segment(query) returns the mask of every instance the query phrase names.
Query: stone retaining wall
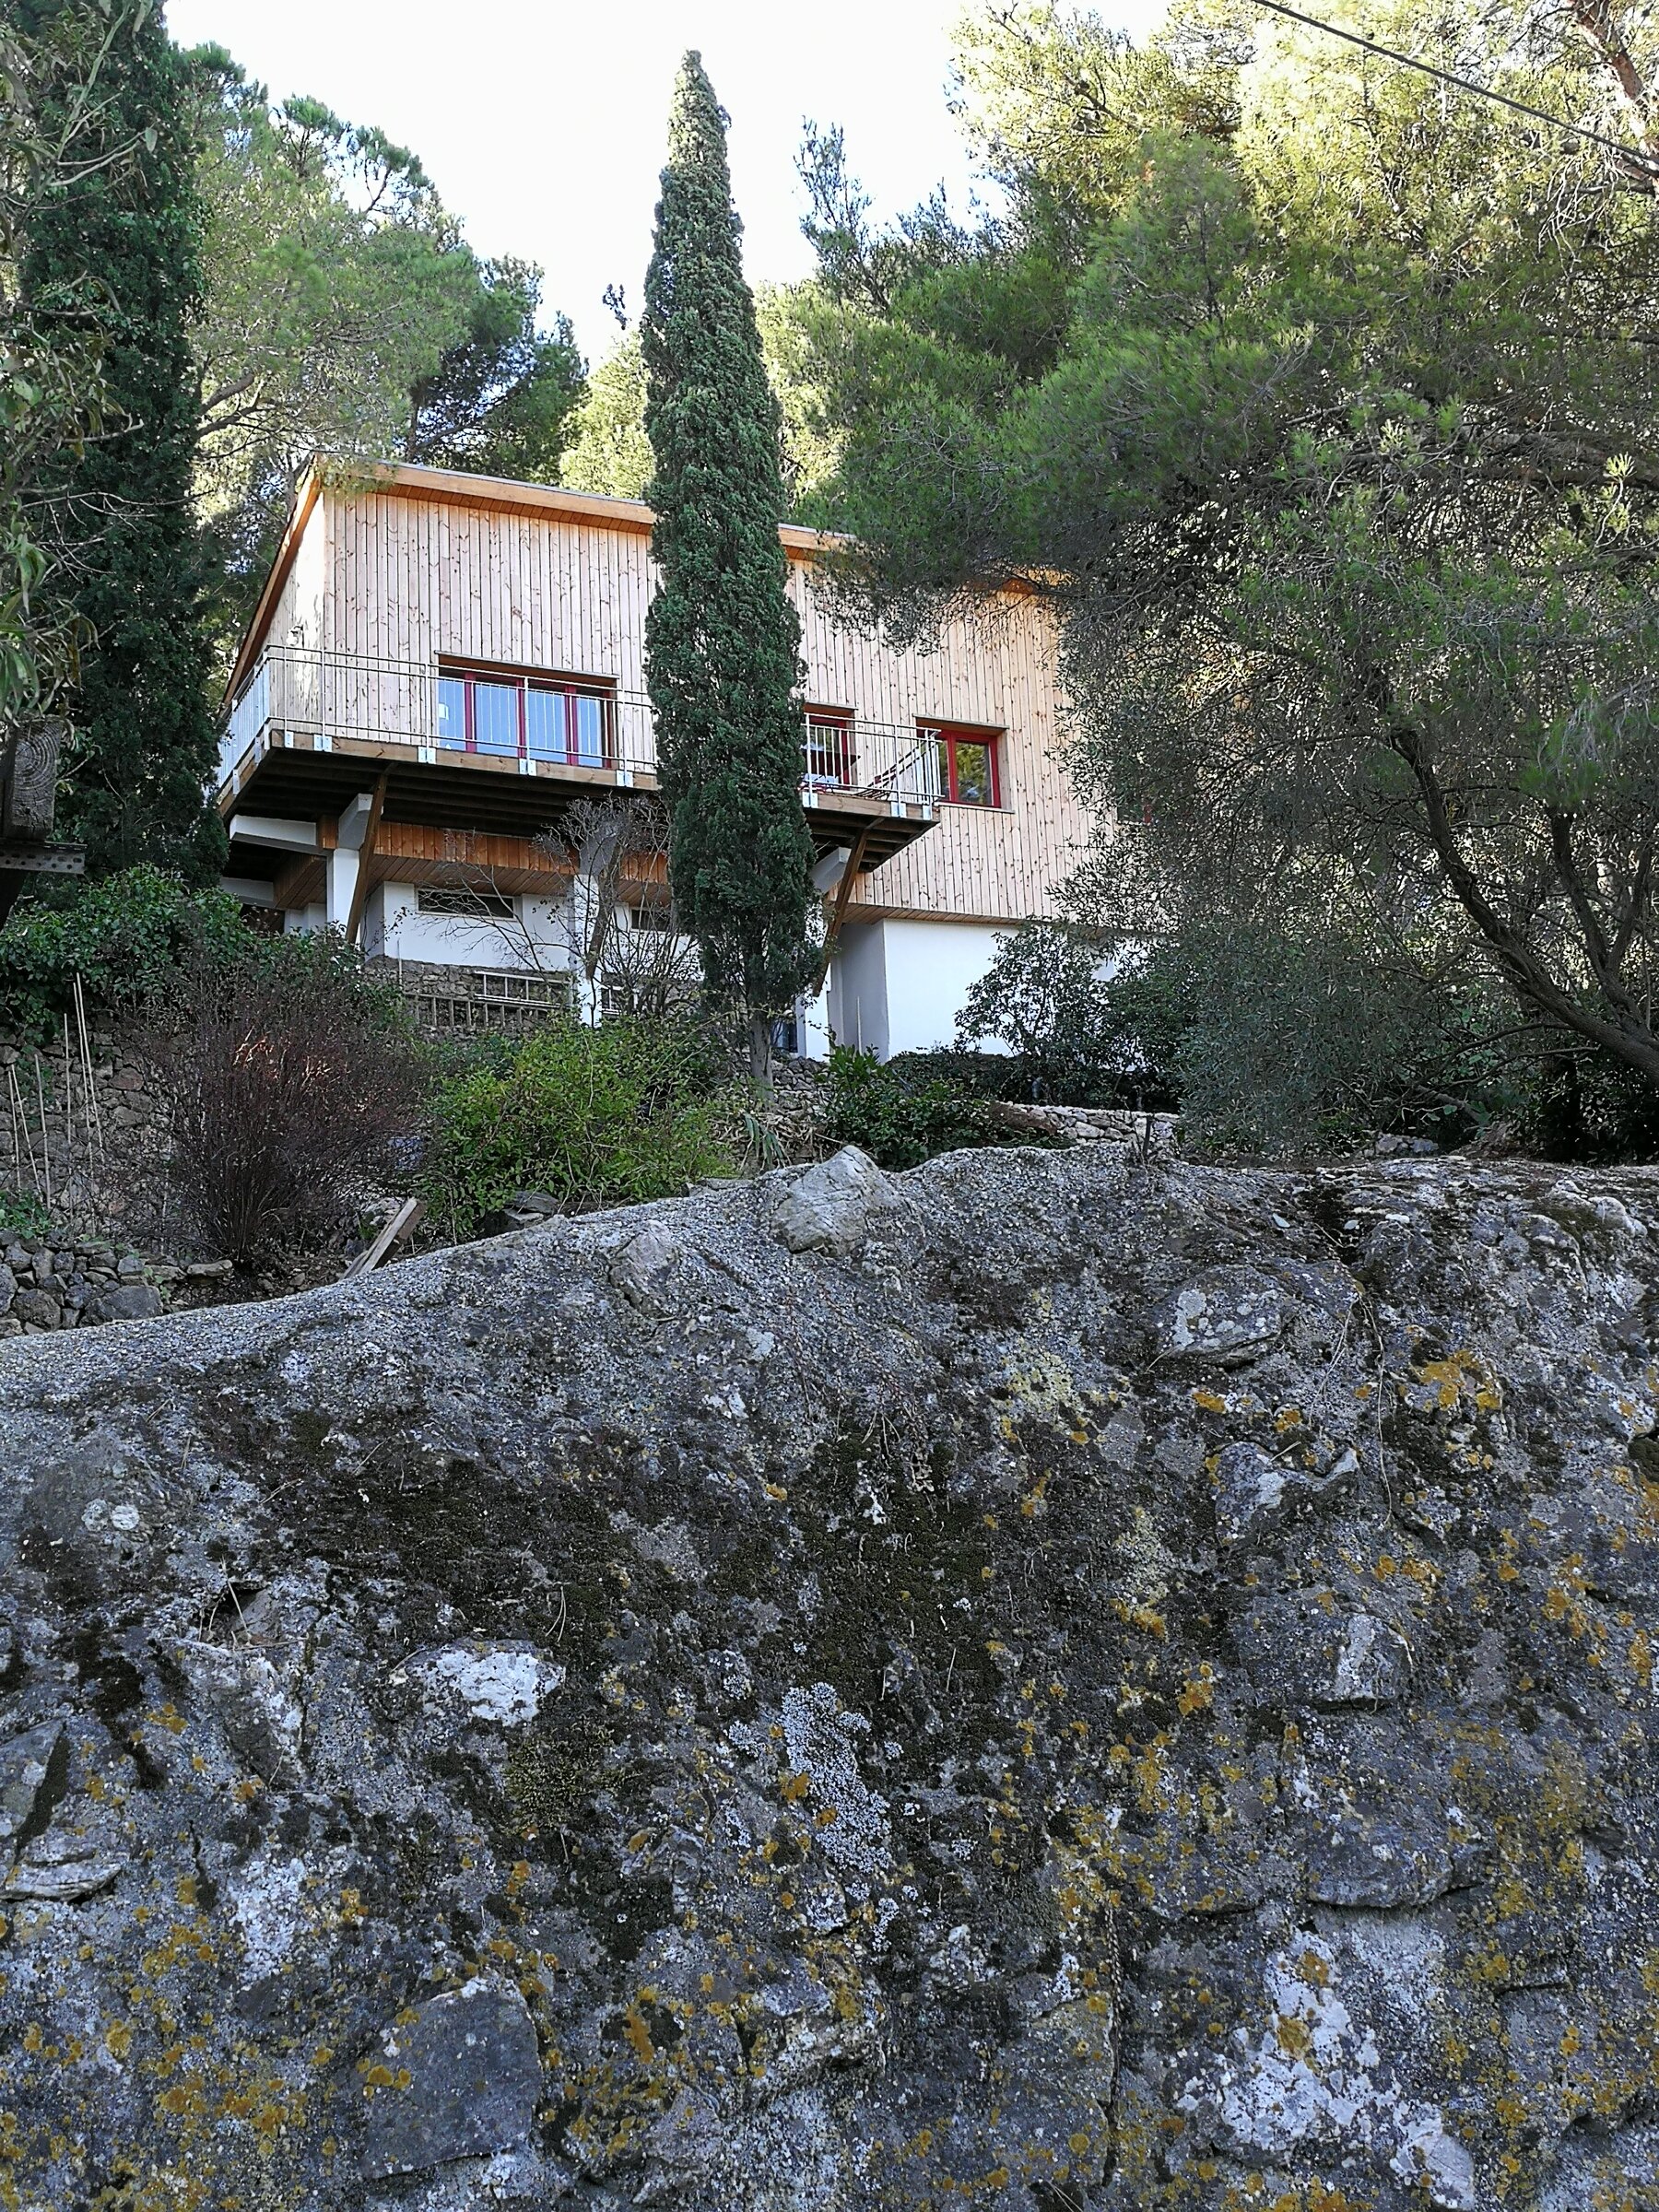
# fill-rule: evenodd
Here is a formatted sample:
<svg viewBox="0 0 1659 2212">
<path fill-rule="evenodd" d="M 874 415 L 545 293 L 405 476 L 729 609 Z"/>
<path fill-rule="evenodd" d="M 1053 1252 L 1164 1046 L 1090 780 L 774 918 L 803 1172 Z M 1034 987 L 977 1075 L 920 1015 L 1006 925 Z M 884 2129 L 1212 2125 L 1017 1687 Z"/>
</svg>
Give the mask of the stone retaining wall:
<svg viewBox="0 0 1659 2212">
<path fill-rule="evenodd" d="M 205 1285 L 232 1273 L 229 1261 L 185 1264 L 146 1257 L 143 1253 L 95 1239 L 62 1237 L 18 1237 L 0 1232 L 0 1337 L 39 1334 L 113 1321 L 149 1318 L 164 1312 L 180 1285 Z"/>
</svg>

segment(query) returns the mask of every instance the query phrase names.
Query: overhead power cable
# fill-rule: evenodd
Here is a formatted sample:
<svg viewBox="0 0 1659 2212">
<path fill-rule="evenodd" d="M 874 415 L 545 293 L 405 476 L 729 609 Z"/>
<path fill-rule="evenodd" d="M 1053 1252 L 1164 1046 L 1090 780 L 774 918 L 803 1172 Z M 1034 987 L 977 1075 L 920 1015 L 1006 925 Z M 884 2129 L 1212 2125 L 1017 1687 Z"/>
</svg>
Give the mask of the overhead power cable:
<svg viewBox="0 0 1659 2212">
<path fill-rule="evenodd" d="M 1539 109 L 1474 80 L 1386 46 L 1361 34 L 1312 17 L 1279 0 L 1254 0 L 1254 4 L 1284 18 L 1360 48 L 1380 58 L 1427 76 L 1463 91 L 1488 100 L 1564 134 L 1575 135 L 1613 153 L 1626 167 L 1638 168 L 1648 177 L 1659 181 L 1659 159 L 1593 129 Z"/>
</svg>

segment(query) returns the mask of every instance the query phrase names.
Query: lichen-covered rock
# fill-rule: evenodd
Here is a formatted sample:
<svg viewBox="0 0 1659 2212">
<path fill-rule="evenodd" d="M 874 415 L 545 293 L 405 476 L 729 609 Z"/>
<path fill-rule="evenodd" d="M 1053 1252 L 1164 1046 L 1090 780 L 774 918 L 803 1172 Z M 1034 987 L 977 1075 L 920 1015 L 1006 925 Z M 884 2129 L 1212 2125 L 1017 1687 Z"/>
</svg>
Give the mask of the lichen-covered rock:
<svg viewBox="0 0 1659 2212">
<path fill-rule="evenodd" d="M 420 2171 L 474 2156 L 511 2150 L 530 2137 L 541 2092 L 541 2067 L 535 2027 L 521 1994 L 514 1986 L 477 1980 L 429 2002 L 382 2033 L 378 2058 L 364 2070 L 369 2099 L 361 2171 L 366 2181 Z"/>
<path fill-rule="evenodd" d="M 632 1213 L 547 1224 L 300 1300 L 0 1345 L 0 2203 L 194 2212 L 467 2212 L 487 2205 L 716 2212 L 1652 2212 L 1659 2203 L 1659 1783 L 1653 1675 L 1659 1580 L 1659 1177 L 1385 1159 L 1314 1175 L 1206 1171 L 1103 1141 L 1078 1151 L 961 1154 L 889 1179 L 855 1156 Z"/>
<path fill-rule="evenodd" d="M 874 1162 L 857 1147 L 849 1146 L 830 1158 L 790 1176 L 775 1203 L 772 1218 L 775 1233 L 792 1253 L 814 1251 L 842 1257 L 855 1252 L 866 1240 L 874 1224 L 895 1208 L 894 1187 Z"/>
</svg>

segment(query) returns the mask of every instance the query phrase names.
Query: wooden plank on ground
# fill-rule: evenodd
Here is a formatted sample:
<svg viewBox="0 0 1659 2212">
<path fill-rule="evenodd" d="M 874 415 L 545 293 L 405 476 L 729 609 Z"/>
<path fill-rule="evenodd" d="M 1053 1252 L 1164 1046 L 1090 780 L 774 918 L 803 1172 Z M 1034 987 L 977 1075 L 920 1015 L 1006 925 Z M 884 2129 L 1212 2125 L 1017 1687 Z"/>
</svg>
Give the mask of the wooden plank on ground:
<svg viewBox="0 0 1659 2212">
<path fill-rule="evenodd" d="M 406 1200 L 369 1247 L 351 1261 L 341 1279 L 351 1280 L 371 1272 L 381 1264 L 394 1246 L 410 1236 L 424 1216 L 424 1203 L 416 1197 Z"/>
</svg>

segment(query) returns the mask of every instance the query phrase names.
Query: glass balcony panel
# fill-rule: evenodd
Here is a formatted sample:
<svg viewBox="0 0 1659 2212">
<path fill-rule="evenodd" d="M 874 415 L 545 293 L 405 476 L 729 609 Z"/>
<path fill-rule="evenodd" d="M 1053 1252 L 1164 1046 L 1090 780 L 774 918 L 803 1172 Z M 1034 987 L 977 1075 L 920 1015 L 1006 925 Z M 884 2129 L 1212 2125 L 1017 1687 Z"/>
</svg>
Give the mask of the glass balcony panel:
<svg viewBox="0 0 1659 2212">
<path fill-rule="evenodd" d="M 441 747 L 455 749 L 465 749 L 466 742 L 465 728 L 465 683 L 462 678 L 441 676 L 438 680 L 438 742 Z"/>
<path fill-rule="evenodd" d="M 520 751 L 519 711 L 521 693 L 519 686 L 481 681 L 473 683 L 474 738 L 475 749 L 481 753 L 516 757 Z"/>
<path fill-rule="evenodd" d="M 525 695 L 527 749 L 533 758 L 562 762 L 567 759 L 567 694 L 542 688 L 531 687 Z"/>
<path fill-rule="evenodd" d="M 603 767 L 606 756 L 606 702 L 602 698 L 589 694 L 574 694 L 571 699 L 575 724 L 575 756 L 581 765 L 594 768 Z"/>
</svg>

